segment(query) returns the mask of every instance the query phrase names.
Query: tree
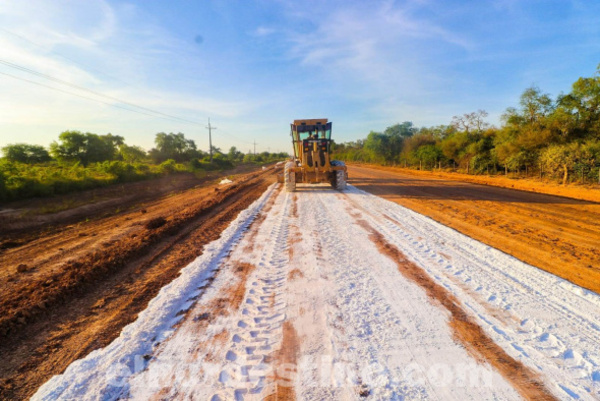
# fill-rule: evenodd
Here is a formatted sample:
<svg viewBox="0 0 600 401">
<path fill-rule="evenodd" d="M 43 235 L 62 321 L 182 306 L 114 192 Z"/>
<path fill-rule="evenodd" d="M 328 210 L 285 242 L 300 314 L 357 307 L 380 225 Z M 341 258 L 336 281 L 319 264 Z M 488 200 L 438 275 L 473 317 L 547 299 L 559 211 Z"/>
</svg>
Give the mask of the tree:
<svg viewBox="0 0 600 401">
<path fill-rule="evenodd" d="M 572 92 L 559 98 L 559 105 L 564 111 L 572 117 L 574 128 L 571 132 L 577 137 L 598 137 L 600 134 L 600 64 L 594 77 L 584 78 L 579 78 L 572 86 Z"/>
<path fill-rule="evenodd" d="M 178 162 L 188 161 L 194 158 L 198 158 L 200 154 L 197 150 L 195 141 L 186 139 L 183 133 L 179 133 L 175 134 L 171 133 L 167 134 L 162 132 L 156 134 L 155 141 L 156 148 L 149 152 L 152 159 L 156 162 L 160 162 L 172 159 Z"/>
<path fill-rule="evenodd" d="M 528 124 L 540 122 L 554 110 L 554 103 L 548 94 L 543 94 L 538 87 L 532 86 L 524 91 L 521 96 L 520 101 L 522 116 Z"/>
<path fill-rule="evenodd" d="M 18 144 L 10 144 L 5 146 L 1 149 L 3 154 L 6 159 L 12 162 L 18 162 L 31 164 L 38 163 L 42 163 L 52 160 L 47 150 L 43 146 L 20 143 Z"/>
<path fill-rule="evenodd" d="M 111 134 L 103 135 L 99 135 L 91 133 L 82 133 L 79 131 L 65 131 L 60 134 L 58 142 L 53 142 L 50 146 L 50 153 L 57 159 L 61 161 L 74 162 L 79 162 L 86 166 L 90 163 L 116 159 L 117 153 L 117 144 L 123 143 L 123 138 L 119 136 L 114 136 Z"/>
<path fill-rule="evenodd" d="M 389 137 L 383 133 L 371 131 L 367 137 L 364 143 L 364 149 L 369 153 L 370 157 L 370 161 L 384 162 L 390 160 L 391 156 L 392 156 L 389 141 Z"/>
<path fill-rule="evenodd" d="M 420 157 L 418 150 L 422 147 L 430 145 L 436 145 L 436 140 L 431 134 L 427 133 L 419 133 L 408 138 L 404 141 L 402 155 L 401 153 L 401 158 L 415 164 L 424 161 Z"/>
<path fill-rule="evenodd" d="M 407 138 L 413 135 L 418 131 L 417 128 L 413 127 L 413 122 L 406 121 L 400 124 L 396 124 L 386 128 L 384 134 L 390 137 L 399 136 L 397 137 Z"/>
<path fill-rule="evenodd" d="M 464 114 L 461 116 L 453 116 L 451 124 L 457 131 L 462 131 L 468 134 L 471 132 L 481 132 L 485 129 L 489 127 L 489 123 L 484 120 L 489 114 L 484 110 L 480 110 L 470 113 Z"/>
<path fill-rule="evenodd" d="M 237 150 L 238 149 L 234 146 L 232 146 L 229 150 L 228 154 L 227 155 L 229 160 L 232 161 L 240 161 L 242 160 L 244 156 L 242 152 Z"/>
<path fill-rule="evenodd" d="M 144 160 L 148 156 L 145 150 L 138 146 L 129 146 L 123 143 L 119 148 L 119 153 L 122 159 L 128 163 L 137 162 Z"/>
<path fill-rule="evenodd" d="M 435 167 L 441 159 L 443 155 L 441 149 L 436 145 L 432 144 L 428 144 L 420 147 L 416 150 L 415 155 L 418 160 L 427 168 L 428 166 Z"/>
<path fill-rule="evenodd" d="M 446 137 L 441 143 L 441 149 L 444 156 L 448 159 L 455 162 L 460 164 L 464 153 L 469 143 L 468 133 L 464 132 L 458 132 L 453 135 Z"/>
<path fill-rule="evenodd" d="M 551 145 L 541 153 L 541 160 L 544 165 L 546 170 L 553 174 L 556 174 L 562 171 L 563 177 L 563 185 L 567 184 L 570 171 L 572 171 L 575 160 L 577 143 L 571 143 L 573 144 Z"/>
</svg>

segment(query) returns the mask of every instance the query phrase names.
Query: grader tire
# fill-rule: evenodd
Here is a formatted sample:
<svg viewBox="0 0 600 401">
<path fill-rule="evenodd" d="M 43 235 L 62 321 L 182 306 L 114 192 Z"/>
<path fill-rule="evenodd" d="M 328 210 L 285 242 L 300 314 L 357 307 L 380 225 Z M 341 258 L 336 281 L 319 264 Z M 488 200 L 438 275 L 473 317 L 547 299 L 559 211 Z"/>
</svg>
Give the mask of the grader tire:
<svg viewBox="0 0 600 401">
<path fill-rule="evenodd" d="M 331 183 L 332 187 L 337 190 L 341 191 L 345 190 L 347 186 L 346 179 L 346 172 L 343 170 L 337 170 L 339 171 L 335 171 L 335 173 Z M 345 163 L 341 161 L 334 160 L 330 162 L 332 166 L 345 166 Z"/>
<path fill-rule="evenodd" d="M 295 192 L 296 190 L 296 182 L 295 178 L 296 178 L 295 172 L 291 171 L 291 169 L 296 165 L 292 162 L 289 162 L 285 164 L 284 171 L 284 183 L 286 192 Z"/>
</svg>

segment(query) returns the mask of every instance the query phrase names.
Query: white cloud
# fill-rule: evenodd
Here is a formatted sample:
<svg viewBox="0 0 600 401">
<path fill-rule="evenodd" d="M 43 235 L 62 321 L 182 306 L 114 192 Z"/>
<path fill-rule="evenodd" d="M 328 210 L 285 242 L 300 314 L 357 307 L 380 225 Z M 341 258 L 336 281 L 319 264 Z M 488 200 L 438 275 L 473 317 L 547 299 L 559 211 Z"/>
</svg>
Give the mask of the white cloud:
<svg viewBox="0 0 600 401">
<path fill-rule="evenodd" d="M 278 31 L 276 29 L 263 26 L 258 26 L 252 33 L 253 36 L 262 37 L 268 36 L 273 34 Z"/>
</svg>

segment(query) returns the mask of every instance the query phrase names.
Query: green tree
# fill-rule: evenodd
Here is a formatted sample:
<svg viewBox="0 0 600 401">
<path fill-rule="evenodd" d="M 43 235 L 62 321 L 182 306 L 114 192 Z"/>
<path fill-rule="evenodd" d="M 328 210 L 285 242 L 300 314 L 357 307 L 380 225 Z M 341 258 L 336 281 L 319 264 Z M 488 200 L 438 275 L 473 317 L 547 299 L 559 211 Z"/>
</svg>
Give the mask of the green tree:
<svg viewBox="0 0 600 401">
<path fill-rule="evenodd" d="M 435 168 L 440 160 L 443 158 L 443 154 L 439 146 L 432 144 L 427 144 L 419 147 L 415 152 L 415 158 L 422 162 L 423 167 L 428 168 L 430 167 Z"/>
<path fill-rule="evenodd" d="M 465 151 L 470 142 L 469 135 L 465 132 L 456 132 L 456 133 L 445 138 L 440 144 L 441 150 L 444 156 L 448 159 L 458 164 L 462 162 Z"/>
<path fill-rule="evenodd" d="M 232 146 L 229 150 L 227 156 L 229 160 L 233 162 L 240 161 L 243 159 L 244 155 L 241 151 L 237 150 L 238 149 L 234 146 Z"/>
<path fill-rule="evenodd" d="M 559 144 L 551 145 L 542 152 L 541 159 L 546 171 L 547 171 L 554 175 L 561 173 L 563 177 L 562 181 L 564 186 L 568 181 L 569 175 L 573 169 L 576 158 L 577 148 L 578 144 L 574 143 L 569 144 Z"/>
<path fill-rule="evenodd" d="M 396 137 L 407 138 L 417 133 L 418 129 L 414 127 L 412 122 L 406 121 L 405 122 L 396 124 L 386 128 L 384 134 L 390 137 Z"/>
<path fill-rule="evenodd" d="M 31 164 L 38 163 L 42 163 L 52 160 L 47 150 L 43 146 L 37 145 L 32 145 L 21 143 L 17 144 L 10 144 L 5 146 L 1 149 L 4 156 L 7 160 L 14 162 L 18 162 Z"/>
<path fill-rule="evenodd" d="M 533 123 L 540 122 L 554 110 L 554 103 L 548 94 L 542 93 L 538 87 L 533 86 L 526 89 L 521 96 L 520 101 L 522 116 L 526 122 L 531 124 Z"/>
<path fill-rule="evenodd" d="M 117 145 L 123 142 L 123 138 L 119 136 L 114 136 L 111 134 L 103 135 L 99 135 L 91 133 L 82 133 L 79 131 L 65 131 L 60 134 L 58 142 L 53 142 L 50 146 L 50 152 L 56 160 L 71 162 L 79 162 L 85 165 L 95 162 L 99 162 L 109 160 L 114 160 L 117 154 Z"/>
<path fill-rule="evenodd" d="M 391 159 L 392 154 L 390 149 L 389 136 L 382 133 L 371 131 L 367 137 L 364 143 L 364 149 L 369 153 L 369 162 L 385 162 Z"/>
<path fill-rule="evenodd" d="M 598 137 L 600 134 L 600 65 L 599 65 L 594 77 L 584 78 L 580 78 L 573 84 L 571 94 L 559 97 L 559 105 L 568 114 L 572 117 L 574 123 L 571 132 L 575 137 Z"/>
<path fill-rule="evenodd" d="M 156 134 L 155 141 L 156 148 L 151 150 L 149 153 L 152 159 L 156 162 L 162 162 L 171 159 L 175 160 L 177 162 L 188 161 L 194 158 L 198 158 L 200 155 L 193 140 L 186 139 L 184 133 L 176 133 L 178 134 L 160 132 Z"/>
<path fill-rule="evenodd" d="M 119 148 L 119 153 L 122 159 L 127 162 L 130 163 L 142 161 L 146 159 L 147 155 L 146 151 L 142 148 L 138 146 L 129 146 L 123 143 Z"/>
</svg>

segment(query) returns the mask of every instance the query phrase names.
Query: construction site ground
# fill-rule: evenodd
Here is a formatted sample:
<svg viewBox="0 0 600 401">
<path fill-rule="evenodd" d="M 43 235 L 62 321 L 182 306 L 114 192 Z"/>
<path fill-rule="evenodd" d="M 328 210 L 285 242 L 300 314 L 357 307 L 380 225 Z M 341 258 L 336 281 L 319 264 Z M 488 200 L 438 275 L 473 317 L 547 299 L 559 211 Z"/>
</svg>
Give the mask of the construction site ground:
<svg viewBox="0 0 600 401">
<path fill-rule="evenodd" d="M 69 399 L 423 399 L 598 399 L 600 395 L 600 251 L 600 203 L 408 174 L 395 171 L 352 166 L 349 170 L 351 187 L 340 193 L 325 185 L 300 185 L 297 193 L 286 193 L 275 181 L 275 169 L 238 175 L 229 186 L 207 182 L 196 188 L 134 205 L 113 215 L 88 218 L 60 227 L 16 231 L 0 254 L 2 293 L 0 300 L 0 398 Z"/>
<path fill-rule="evenodd" d="M 78 195 L 87 202 L 78 207 L 57 212 L 40 214 L 36 212 L 45 204 L 57 205 L 72 204 L 78 193 L 51 200 L 32 200 L 23 204 L 34 212 L 20 213 L 16 218 L 4 213 L 0 255 L 0 356 L 0 399 L 23 399 L 31 396 L 39 386 L 53 375 L 60 373 L 73 361 L 86 355 L 93 350 L 105 346 L 118 336 L 123 327 L 134 320 L 163 286 L 177 277 L 181 268 L 202 253 L 203 246 L 219 237 L 222 230 L 243 210 L 259 197 L 275 179 L 272 168 L 263 172 L 259 167 L 244 167 L 235 171 L 228 171 L 227 175 L 251 169 L 255 172 L 232 176 L 235 181 L 232 185 L 219 185 L 216 174 L 200 179 L 190 176 L 178 176 L 103 189 Z"/>
</svg>

